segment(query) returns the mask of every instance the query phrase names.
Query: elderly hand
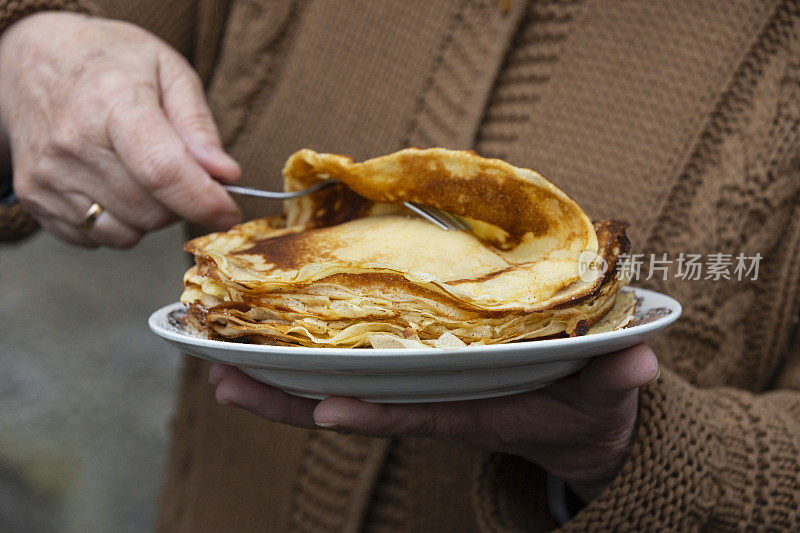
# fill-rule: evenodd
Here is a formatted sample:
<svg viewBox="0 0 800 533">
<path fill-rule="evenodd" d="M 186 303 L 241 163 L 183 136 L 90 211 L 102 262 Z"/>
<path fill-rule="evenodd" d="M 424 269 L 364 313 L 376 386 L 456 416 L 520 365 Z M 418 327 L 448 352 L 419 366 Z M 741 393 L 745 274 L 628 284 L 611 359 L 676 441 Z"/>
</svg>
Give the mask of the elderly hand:
<svg viewBox="0 0 800 533">
<path fill-rule="evenodd" d="M 187 62 L 167 44 L 143 30 L 125 23 L 70 14 L 45 12 L 28 17 L 10 27 L 0 39 L 0 121 L 11 142 L 15 192 L 26 209 L 36 216 L 45 228 L 70 243 L 86 246 L 130 247 L 145 233 L 163 227 L 181 217 L 214 228 L 226 228 L 240 220 L 238 207 L 214 178 L 233 180 L 239 176 L 239 167 L 223 150 L 198 77 Z M 89 208 L 95 201 L 105 209 L 91 229 L 79 230 Z"/>
<path fill-rule="evenodd" d="M 485 450 L 503 452 L 523 457 L 566 481 L 577 495 L 587 501 L 595 498 L 618 471 L 627 455 L 637 416 L 638 388 L 654 380 L 659 372 L 656 356 L 648 346 L 639 345 L 622 351 L 596 357 L 581 371 L 540 390 L 507 397 L 447 403 L 415 404 L 373 404 L 347 398 L 333 397 L 318 401 L 292 396 L 250 378 L 233 367 L 217 364 L 212 365 L 209 376 L 211 382 L 217 384 L 216 397 L 220 404 L 239 406 L 267 419 L 306 428 L 319 427 L 374 436 L 414 435 L 456 441 Z"/>
</svg>

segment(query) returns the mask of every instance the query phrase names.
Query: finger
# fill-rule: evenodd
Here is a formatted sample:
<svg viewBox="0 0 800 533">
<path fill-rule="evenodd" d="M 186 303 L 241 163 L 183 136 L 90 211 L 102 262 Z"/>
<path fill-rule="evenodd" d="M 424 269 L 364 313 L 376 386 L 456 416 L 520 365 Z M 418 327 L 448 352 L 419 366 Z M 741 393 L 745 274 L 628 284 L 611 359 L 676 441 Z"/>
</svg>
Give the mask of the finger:
<svg viewBox="0 0 800 533">
<path fill-rule="evenodd" d="M 109 160 L 96 163 L 92 169 L 82 177 L 89 184 L 83 188 L 87 191 L 91 191 L 92 199 L 100 204 L 126 226 L 143 233 L 157 230 L 167 226 L 177 221 L 178 217 L 158 201 L 135 180 L 121 161 L 116 155 L 110 154 Z"/>
<path fill-rule="evenodd" d="M 63 193 L 56 196 L 51 200 L 50 204 L 59 218 L 79 231 L 95 243 L 115 248 L 126 249 L 136 245 L 145 232 L 123 222 L 113 213 L 108 210 L 104 204 L 98 202 L 103 209 L 90 228 L 81 228 L 85 220 L 90 207 L 94 202 L 83 194 L 75 193 Z"/>
<path fill-rule="evenodd" d="M 70 244 L 87 248 L 97 248 L 98 244 L 82 232 L 77 228 L 68 224 L 63 221 L 53 217 L 39 216 L 37 219 L 43 228 L 60 240 Z"/>
<path fill-rule="evenodd" d="M 103 209 L 90 228 L 81 228 L 87 214 L 94 201 L 83 194 L 73 193 L 66 193 L 61 195 L 65 203 L 69 204 L 69 215 L 64 217 L 67 222 L 77 227 L 93 240 L 100 244 L 111 247 L 125 249 L 132 247 L 144 236 L 148 229 L 133 226 L 125 221 L 100 198 L 107 195 L 100 195 L 97 202 Z"/>
<path fill-rule="evenodd" d="M 106 211 L 110 212 L 125 225 L 141 233 L 157 230 L 176 221 L 177 217 L 135 181 L 117 155 L 104 147 L 90 147 L 84 157 L 61 157 L 55 160 L 38 160 L 38 169 L 33 175 L 34 184 L 27 186 L 25 197 L 41 209 L 55 215 L 73 225 L 80 225 L 88 207 L 94 201 L 98 202 Z"/>
<path fill-rule="evenodd" d="M 365 402 L 350 398 L 330 397 L 320 402 L 314 412 L 314 420 L 318 426 L 329 428 L 343 429 L 369 436 L 384 437 L 399 435 L 410 435 L 443 438 L 458 438 L 467 436 L 473 431 L 474 417 L 469 416 L 469 411 L 462 402 L 445 405 L 429 404 L 381 404 Z"/>
<path fill-rule="evenodd" d="M 91 228 L 85 229 L 81 227 L 88 211 L 93 201 L 82 194 L 76 193 L 61 193 L 48 189 L 41 189 L 36 196 L 36 201 L 27 203 L 46 229 L 65 241 L 79 246 L 90 247 L 95 247 L 99 244 L 116 248 L 129 248 L 135 245 L 141 238 L 144 232 L 131 227 L 121 221 L 101 205 L 104 209 L 97 218 Z"/>
<path fill-rule="evenodd" d="M 209 368 L 208 379 L 210 384 L 216 385 L 220 383 L 224 378 L 236 372 L 237 370 L 235 366 L 213 362 Z"/>
<path fill-rule="evenodd" d="M 579 377 L 583 389 L 598 401 L 605 399 L 613 401 L 625 396 L 632 391 L 651 382 L 658 375 L 659 367 L 656 355 L 648 345 L 640 344 L 627 349 L 596 357 L 580 372 Z"/>
<path fill-rule="evenodd" d="M 242 220 L 239 209 L 220 184 L 210 177 L 187 151 L 183 142 L 167 120 L 153 95 L 144 90 L 140 101 L 124 108 L 119 106 L 110 114 L 108 126 L 110 143 L 127 168 L 139 183 L 167 208 L 184 218 L 197 223 L 219 229 L 226 229 Z"/>
<path fill-rule="evenodd" d="M 160 59 L 159 75 L 162 92 L 162 104 L 168 119 L 180 136 L 192 154 L 209 174 L 226 181 L 236 180 L 241 172 L 238 163 L 223 151 L 219 133 L 211 112 L 207 104 L 203 88 L 199 78 L 189 64 L 181 57 L 176 54 L 164 53 Z"/>
<path fill-rule="evenodd" d="M 145 233 L 129 226 L 121 221 L 111 212 L 104 210 L 98 217 L 92 227 L 87 229 L 83 230 L 89 238 L 98 243 L 110 247 L 122 249 L 127 249 L 132 247 L 139 242 Z"/>
<path fill-rule="evenodd" d="M 271 421 L 306 428 L 315 428 L 313 413 L 318 401 L 299 397 L 285 393 L 276 388 L 259 382 L 247 376 L 237 369 L 222 379 L 216 388 L 215 397 L 220 404 L 238 406 Z"/>
</svg>

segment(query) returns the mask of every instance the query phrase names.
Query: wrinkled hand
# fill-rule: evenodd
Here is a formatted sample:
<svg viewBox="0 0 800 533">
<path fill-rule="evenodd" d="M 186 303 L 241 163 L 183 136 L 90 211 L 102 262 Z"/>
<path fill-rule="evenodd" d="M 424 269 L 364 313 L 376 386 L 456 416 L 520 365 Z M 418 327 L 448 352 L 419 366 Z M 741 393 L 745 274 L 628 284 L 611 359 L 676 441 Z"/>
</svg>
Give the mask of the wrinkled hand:
<svg viewBox="0 0 800 533">
<path fill-rule="evenodd" d="M 318 401 L 293 396 L 253 380 L 233 367 L 217 364 L 212 365 L 209 376 L 210 381 L 217 384 L 216 397 L 221 404 L 239 406 L 267 419 L 306 428 L 320 427 L 372 436 L 414 435 L 456 441 L 485 450 L 503 452 L 523 457 L 566 481 L 576 493 L 586 501 L 593 499 L 617 473 L 627 455 L 637 416 L 638 388 L 653 381 L 659 372 L 656 356 L 648 346 L 638 346 L 595 358 L 581 371 L 540 390 L 507 397 L 447 403 L 413 404 L 373 404 L 347 398 L 333 397 Z"/>
<path fill-rule="evenodd" d="M 219 136 L 197 75 L 179 54 L 150 33 L 126 23 L 63 13 L 42 13 L 25 18 L 8 29 L 0 40 L 0 121 L 11 142 L 15 191 L 26 209 L 36 216 L 44 227 L 64 240 L 78 245 L 130 247 L 145 233 L 162 227 L 181 217 L 214 228 L 226 228 L 240 220 L 239 209 L 215 179 L 234 180 L 239 176 L 239 165 L 222 151 Z M 93 201 L 106 208 L 90 231 L 77 229 Z"/>
</svg>

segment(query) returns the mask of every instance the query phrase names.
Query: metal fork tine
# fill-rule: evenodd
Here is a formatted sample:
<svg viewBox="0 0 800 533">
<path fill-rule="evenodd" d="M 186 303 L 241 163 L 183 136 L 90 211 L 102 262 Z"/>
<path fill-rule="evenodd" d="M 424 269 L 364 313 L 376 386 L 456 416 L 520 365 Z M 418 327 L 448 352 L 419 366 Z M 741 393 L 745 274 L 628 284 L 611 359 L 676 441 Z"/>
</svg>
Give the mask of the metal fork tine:
<svg viewBox="0 0 800 533">
<path fill-rule="evenodd" d="M 405 202 L 404 205 L 406 207 L 437 226 L 446 231 L 452 230 L 445 221 L 440 219 L 434 214 L 428 211 L 425 207 L 420 205 L 413 202 Z"/>
<path fill-rule="evenodd" d="M 450 224 L 448 224 L 451 228 L 463 231 L 472 231 L 472 226 L 461 217 L 453 213 L 429 206 L 424 206 L 424 208 L 435 213 L 441 218 L 445 219 Z"/>
<path fill-rule="evenodd" d="M 463 231 L 472 230 L 471 226 L 467 223 L 460 217 L 456 214 L 441 210 L 437 209 L 437 210 L 442 216 L 447 218 L 448 220 L 452 221 L 452 226 L 459 230 Z"/>
<path fill-rule="evenodd" d="M 448 213 L 444 211 L 434 207 L 428 206 L 424 208 L 446 223 L 450 229 L 461 229 L 457 221 Z"/>
<path fill-rule="evenodd" d="M 468 222 L 462 217 L 458 215 L 452 214 L 452 215 L 459 223 L 462 228 L 463 231 L 472 231 L 473 229 L 472 225 Z"/>
</svg>

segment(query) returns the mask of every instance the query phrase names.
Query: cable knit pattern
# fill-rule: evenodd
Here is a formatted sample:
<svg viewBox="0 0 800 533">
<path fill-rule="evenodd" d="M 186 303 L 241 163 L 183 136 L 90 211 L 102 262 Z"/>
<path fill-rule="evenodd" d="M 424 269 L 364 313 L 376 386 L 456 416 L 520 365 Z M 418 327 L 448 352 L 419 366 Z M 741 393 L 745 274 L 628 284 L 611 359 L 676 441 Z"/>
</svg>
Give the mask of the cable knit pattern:
<svg viewBox="0 0 800 533">
<path fill-rule="evenodd" d="M 583 4 L 583 0 L 564 1 L 560 0 L 545 0 L 530 3 L 527 8 L 521 28 L 514 40 L 512 49 L 504 64 L 489 101 L 475 141 L 475 150 L 483 156 L 506 159 L 509 146 L 519 142 L 528 121 L 532 118 L 530 112 L 550 78 L 551 73 L 558 60 L 560 50 L 572 26 L 572 22 Z"/>
<path fill-rule="evenodd" d="M 402 145 L 423 147 L 442 146 L 455 149 L 466 149 L 472 146 L 483 109 L 491 89 L 500 61 L 508 47 L 523 11 L 523 1 L 509 6 L 509 10 L 499 9 L 496 0 L 461 0 L 459 8 L 455 10 L 443 34 L 441 48 L 422 94 L 418 99 L 415 114 Z"/>
<path fill-rule="evenodd" d="M 413 442 L 405 439 L 394 439 L 374 492 L 365 521 L 365 530 L 371 533 L 403 533 L 406 529 L 409 513 L 413 513 L 410 504 L 410 494 L 413 484 L 411 463 L 414 457 L 414 453 L 418 451 L 417 447 L 413 446 Z"/>
<path fill-rule="evenodd" d="M 209 88 L 209 100 L 216 104 L 214 109 L 222 137 L 226 144 L 234 144 L 240 135 L 245 134 L 245 120 L 259 106 L 263 106 L 282 63 L 278 60 L 292 42 L 296 29 L 295 21 L 306 2 L 287 0 L 269 0 L 262 2 L 234 2 L 227 18 L 227 30 L 221 44 L 220 66 Z"/>
<path fill-rule="evenodd" d="M 389 442 L 384 440 L 381 446 L 374 446 L 374 440 L 356 435 L 342 435 L 330 432 L 317 432 L 310 435 L 293 493 L 289 530 L 298 532 L 313 531 L 323 533 L 356 532 L 360 530 L 367 503 L 365 499 L 353 498 L 359 484 L 370 483 L 382 464 Z M 361 491 L 364 496 L 369 495 L 371 491 Z"/>
<path fill-rule="evenodd" d="M 800 15 L 797 2 L 785 2 L 778 10 L 753 47 L 712 116 L 699 147 L 675 185 L 643 251 L 649 253 L 667 253 L 676 258 L 680 252 L 762 254 L 761 269 L 758 282 L 697 280 L 689 283 L 674 279 L 664 281 L 655 279 L 642 284 L 672 294 L 684 304 L 684 319 L 654 343 L 663 361 L 691 381 L 706 386 L 723 384 L 757 391 L 769 386 L 787 349 L 788 337 L 800 312 L 797 296 L 800 225 L 798 206 L 800 199 L 800 44 Z"/>
</svg>

